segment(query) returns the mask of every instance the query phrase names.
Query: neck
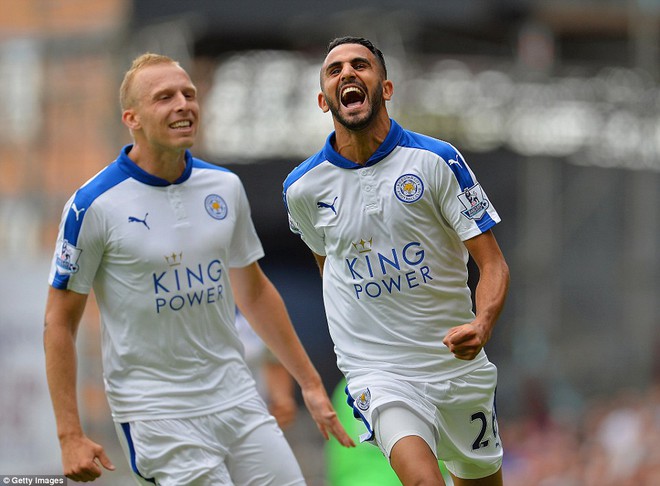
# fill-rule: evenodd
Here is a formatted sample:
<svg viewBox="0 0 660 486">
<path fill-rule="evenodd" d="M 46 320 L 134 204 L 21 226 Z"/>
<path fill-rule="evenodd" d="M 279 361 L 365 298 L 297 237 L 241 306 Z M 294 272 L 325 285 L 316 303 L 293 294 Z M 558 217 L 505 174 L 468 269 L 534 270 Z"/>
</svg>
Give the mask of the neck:
<svg viewBox="0 0 660 486">
<path fill-rule="evenodd" d="M 365 165 L 366 163 L 386 138 L 390 129 L 390 121 L 389 117 L 380 117 L 368 126 L 360 130 L 351 130 L 336 122 L 335 123 L 335 136 L 334 147 L 336 151 L 344 157 L 360 165 Z"/>
<path fill-rule="evenodd" d="M 139 167 L 150 174 L 173 183 L 181 176 L 185 169 L 186 164 L 185 159 L 185 149 L 167 150 L 160 150 L 150 147 L 147 149 L 136 142 L 128 153 L 129 158 L 135 162 Z"/>
</svg>

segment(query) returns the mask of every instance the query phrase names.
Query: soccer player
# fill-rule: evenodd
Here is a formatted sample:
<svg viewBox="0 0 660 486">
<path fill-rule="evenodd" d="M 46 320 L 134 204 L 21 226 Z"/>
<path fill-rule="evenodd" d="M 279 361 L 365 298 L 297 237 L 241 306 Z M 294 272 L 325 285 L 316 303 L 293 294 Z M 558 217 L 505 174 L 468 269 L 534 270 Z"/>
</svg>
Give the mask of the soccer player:
<svg viewBox="0 0 660 486">
<path fill-rule="evenodd" d="M 101 475 L 102 468 L 115 469 L 102 447 L 86 436 L 82 428 L 76 400 L 76 334 L 89 291 L 93 289 L 101 311 L 102 349 L 105 388 L 118 434 L 138 483 L 164 485 L 294 485 L 305 484 L 300 468 L 279 427 L 261 399 L 244 359 L 234 320 L 236 305 L 300 385 L 305 403 L 323 435 L 333 434 L 346 446 L 354 445 L 340 424 L 320 378 L 297 337 L 280 295 L 256 262 L 264 254 L 252 222 L 244 188 L 235 174 L 191 156 L 200 120 L 196 88 L 187 73 L 174 59 L 147 53 L 135 59 L 120 88 L 122 120 L 132 134 L 133 143 L 124 147 L 116 160 L 80 188 L 65 205 L 49 279 L 50 287 L 46 306 L 44 340 L 48 383 L 55 414 L 65 476 L 78 481 L 91 481 Z"/>
<path fill-rule="evenodd" d="M 503 307 L 509 283 L 508 267 L 491 229 L 501 219 L 460 153 L 448 143 L 406 130 L 388 116 L 386 104 L 393 96 L 394 86 L 389 80 L 383 55 L 369 40 L 347 36 L 330 42 L 320 73 L 319 108 L 332 114 L 335 129 L 321 150 L 297 167 L 284 181 L 284 195 L 292 230 L 300 234 L 315 256 L 322 274 L 325 309 L 339 367 L 347 379 L 350 404 L 367 429 L 361 440 L 375 440 L 403 484 L 443 484 L 437 460 L 443 460 L 457 485 L 501 485 L 502 445 L 498 434 L 494 403 L 497 372 L 483 350 Z M 475 311 L 467 281 L 467 260 L 471 254 L 481 274 L 476 288 Z"/>
</svg>

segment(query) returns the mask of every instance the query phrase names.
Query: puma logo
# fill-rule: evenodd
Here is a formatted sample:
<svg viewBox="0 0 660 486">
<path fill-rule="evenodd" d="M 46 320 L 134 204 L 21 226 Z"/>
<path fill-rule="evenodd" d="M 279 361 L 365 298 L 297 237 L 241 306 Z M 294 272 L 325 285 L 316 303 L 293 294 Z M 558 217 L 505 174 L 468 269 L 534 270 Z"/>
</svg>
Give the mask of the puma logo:
<svg viewBox="0 0 660 486">
<path fill-rule="evenodd" d="M 129 223 L 134 222 L 142 223 L 149 231 L 150 229 L 150 228 L 146 221 L 149 213 L 147 212 L 142 220 L 136 217 L 132 216 L 128 216 L 128 221 Z"/>
<path fill-rule="evenodd" d="M 76 216 L 76 221 L 79 221 L 79 217 L 82 212 L 85 211 L 86 208 L 84 208 L 78 209 L 75 202 L 74 202 L 71 207 L 71 208 L 74 212 Z"/>
<path fill-rule="evenodd" d="M 335 197 L 332 203 L 330 204 L 320 201 L 317 202 L 317 208 L 327 208 L 332 210 L 335 215 L 337 215 L 337 212 L 335 208 L 335 204 L 338 198 L 339 197 Z"/>
</svg>

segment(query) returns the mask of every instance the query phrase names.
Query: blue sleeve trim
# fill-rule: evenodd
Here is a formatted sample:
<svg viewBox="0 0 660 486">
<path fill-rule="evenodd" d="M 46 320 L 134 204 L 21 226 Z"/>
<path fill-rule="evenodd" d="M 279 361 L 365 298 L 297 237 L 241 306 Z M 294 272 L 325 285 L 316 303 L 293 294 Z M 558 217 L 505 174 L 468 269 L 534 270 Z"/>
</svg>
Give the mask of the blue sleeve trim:
<svg viewBox="0 0 660 486">
<path fill-rule="evenodd" d="M 283 200 L 288 213 L 288 207 L 286 199 L 286 193 L 290 186 L 301 178 L 308 172 L 322 163 L 326 160 L 322 151 L 320 151 L 306 160 L 294 169 L 286 178 L 283 184 Z"/>
<path fill-rule="evenodd" d="M 409 131 L 405 131 L 405 135 L 402 139 L 401 146 L 429 151 L 439 156 L 450 169 L 457 181 L 461 190 L 472 188 L 476 183 L 465 161 L 462 156 L 455 147 L 448 143 L 425 135 Z M 477 221 L 477 225 L 481 232 L 485 232 L 497 224 L 486 212 L 483 217 Z"/>
<path fill-rule="evenodd" d="M 107 167 L 100 173 L 77 191 L 64 221 L 63 238 L 67 243 L 76 246 L 85 217 L 94 201 L 100 196 L 129 177 L 125 172 L 121 170 L 116 161 Z M 56 270 L 55 275 L 53 279 L 52 286 L 59 289 L 68 289 L 69 275 L 60 273 Z"/>
<path fill-rule="evenodd" d="M 77 244 L 79 233 L 86 214 L 89 208 L 97 198 L 129 177 L 121 171 L 114 162 L 88 183 L 77 191 L 73 202 L 65 222 L 64 237 L 68 241 L 73 244 Z"/>
<path fill-rule="evenodd" d="M 406 135 L 402 140 L 401 145 L 407 147 L 420 149 L 429 151 L 439 156 L 447 164 L 454 174 L 460 186 L 461 190 L 472 187 L 475 183 L 468 169 L 465 161 L 461 155 L 451 144 L 428 136 L 413 132 L 405 131 Z"/>
</svg>

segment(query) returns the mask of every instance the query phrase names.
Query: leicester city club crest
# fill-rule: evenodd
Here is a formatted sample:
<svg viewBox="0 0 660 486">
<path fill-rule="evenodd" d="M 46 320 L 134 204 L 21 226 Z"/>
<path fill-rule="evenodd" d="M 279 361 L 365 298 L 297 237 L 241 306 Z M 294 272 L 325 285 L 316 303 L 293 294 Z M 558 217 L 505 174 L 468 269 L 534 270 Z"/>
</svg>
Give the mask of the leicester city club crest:
<svg viewBox="0 0 660 486">
<path fill-rule="evenodd" d="M 363 411 L 369 410 L 371 399 L 370 389 L 366 388 L 361 392 L 355 400 L 355 406 L 359 409 Z"/>
<path fill-rule="evenodd" d="M 420 177 L 414 174 L 404 174 L 397 179 L 394 185 L 394 191 L 397 198 L 404 203 L 413 203 L 417 201 L 422 197 L 424 190 L 424 186 Z"/>
<path fill-rule="evenodd" d="M 489 202 L 486 198 L 480 185 L 476 184 L 469 188 L 465 188 L 457 197 L 466 209 L 461 213 L 467 218 L 473 220 L 480 220 L 484 215 L 489 206 Z"/>
<path fill-rule="evenodd" d="M 211 194 L 206 197 L 205 202 L 205 207 L 207 211 L 210 216 L 217 220 L 221 220 L 227 217 L 228 212 L 228 208 L 226 203 L 221 196 L 215 194 Z"/>
</svg>

